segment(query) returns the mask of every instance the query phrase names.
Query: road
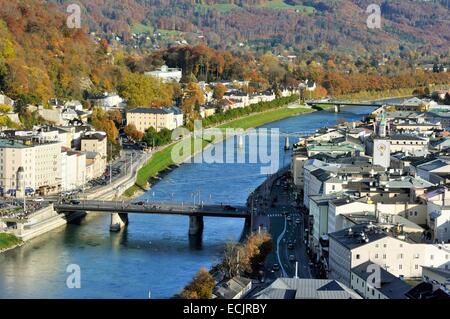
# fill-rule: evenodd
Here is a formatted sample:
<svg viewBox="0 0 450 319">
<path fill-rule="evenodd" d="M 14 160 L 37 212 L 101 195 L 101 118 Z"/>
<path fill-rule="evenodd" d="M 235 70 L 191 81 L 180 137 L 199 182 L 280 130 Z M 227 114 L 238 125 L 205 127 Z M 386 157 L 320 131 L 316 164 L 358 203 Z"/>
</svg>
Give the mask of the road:
<svg viewBox="0 0 450 319">
<path fill-rule="evenodd" d="M 283 177 L 273 184 L 272 189 L 263 188 L 255 197 L 254 203 L 255 211 L 255 215 L 259 216 L 258 220 L 261 220 L 260 215 L 267 217 L 263 226 L 268 230 L 272 237 L 275 245 L 274 250 L 267 258 L 265 268 L 265 274 L 267 282 L 279 277 L 294 277 L 296 269 L 296 262 L 298 262 L 298 277 L 303 278 L 312 278 L 311 268 L 304 239 L 305 233 L 304 218 L 301 214 L 287 180 Z M 275 263 L 279 265 L 279 270 L 273 271 Z"/>
</svg>

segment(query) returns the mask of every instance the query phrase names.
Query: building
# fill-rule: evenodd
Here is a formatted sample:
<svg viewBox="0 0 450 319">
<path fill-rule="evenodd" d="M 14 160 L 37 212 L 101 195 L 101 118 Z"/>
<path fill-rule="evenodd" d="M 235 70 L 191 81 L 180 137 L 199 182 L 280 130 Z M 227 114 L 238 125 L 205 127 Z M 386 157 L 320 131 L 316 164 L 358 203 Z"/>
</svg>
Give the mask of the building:
<svg viewBox="0 0 450 319">
<path fill-rule="evenodd" d="M 15 190 L 22 191 L 19 187 L 20 183 L 26 188 L 32 189 L 37 192 L 43 194 L 54 192 L 60 188 L 61 184 L 60 174 L 61 164 L 61 142 L 44 142 L 34 138 L 24 139 L 17 139 L 0 139 L 0 186 L 5 193 L 16 194 Z M 19 184 L 19 176 L 18 175 L 19 169 L 23 172 L 22 178 Z"/>
<path fill-rule="evenodd" d="M 63 147 L 61 151 L 61 190 L 64 191 L 75 189 L 84 185 L 87 180 L 86 171 L 86 153 L 71 150 Z"/>
<path fill-rule="evenodd" d="M 106 169 L 107 165 L 107 137 L 105 133 L 101 132 L 89 132 L 82 136 L 80 142 L 80 149 L 82 152 L 86 152 L 86 173 L 87 179 L 91 179 L 96 178 L 102 175 Z"/>
<path fill-rule="evenodd" d="M 172 130 L 179 126 L 181 126 L 183 122 L 183 115 L 178 108 L 145 108 L 136 108 L 128 111 L 126 116 L 127 120 L 127 124 L 134 124 L 137 130 L 144 132 L 149 128 L 152 127 L 158 132 L 162 129 L 165 128 L 169 130 Z"/>
<path fill-rule="evenodd" d="M 351 285 L 350 287 L 365 299 L 407 299 L 406 293 L 413 287 L 403 280 L 393 275 L 381 267 L 376 268 L 378 265 L 372 263 L 369 261 L 353 268 L 351 272 Z M 374 271 L 375 268 L 380 272 Z M 376 276 L 379 275 L 375 280 L 374 276 Z"/>
<path fill-rule="evenodd" d="M 125 105 L 124 99 L 117 94 L 115 93 L 104 93 L 104 95 L 100 97 L 91 99 L 90 100 L 93 105 L 101 108 L 106 111 L 112 110 L 115 109 L 122 109 L 126 106 Z"/>
<path fill-rule="evenodd" d="M 359 224 L 352 227 L 329 234 L 329 278 L 338 280 L 351 287 L 351 273 L 353 268 L 366 262 L 370 261 L 380 266 L 395 276 L 406 278 L 420 278 L 422 275 L 422 266 L 435 267 L 445 269 L 449 269 L 450 265 L 450 245 L 439 245 L 416 242 L 400 231 L 387 231 L 380 227 L 372 224 Z"/>
<path fill-rule="evenodd" d="M 215 288 L 214 293 L 215 297 L 221 299 L 240 299 L 245 296 L 246 293 L 251 290 L 252 286 L 252 280 L 244 277 L 237 276 L 222 283 Z"/>
<path fill-rule="evenodd" d="M 444 290 L 450 293 L 450 270 L 432 267 L 422 267 L 422 279 L 424 282 L 434 284 L 435 288 L 439 288 Z"/>
<path fill-rule="evenodd" d="M 328 142 L 321 142 L 316 144 L 311 144 L 306 147 L 308 157 L 310 157 L 321 153 L 325 153 L 334 156 L 348 154 L 351 156 L 359 156 L 360 154 L 364 154 L 364 146 L 360 144 L 357 144 L 345 142 L 336 143 Z"/>
<path fill-rule="evenodd" d="M 160 79 L 164 82 L 180 82 L 180 81 L 182 77 L 182 69 L 178 68 L 170 68 L 166 65 L 164 65 L 158 70 L 147 72 L 145 72 L 145 75 L 152 76 Z"/>
<path fill-rule="evenodd" d="M 0 104 L 8 105 L 10 106 L 14 106 L 14 100 L 13 100 L 7 96 L 3 94 L 0 94 Z"/>
<path fill-rule="evenodd" d="M 289 278 L 277 278 L 270 286 L 259 292 L 255 295 L 254 299 L 362 299 L 357 293 L 340 282 L 335 280 L 323 279 L 311 279 Z"/>
</svg>

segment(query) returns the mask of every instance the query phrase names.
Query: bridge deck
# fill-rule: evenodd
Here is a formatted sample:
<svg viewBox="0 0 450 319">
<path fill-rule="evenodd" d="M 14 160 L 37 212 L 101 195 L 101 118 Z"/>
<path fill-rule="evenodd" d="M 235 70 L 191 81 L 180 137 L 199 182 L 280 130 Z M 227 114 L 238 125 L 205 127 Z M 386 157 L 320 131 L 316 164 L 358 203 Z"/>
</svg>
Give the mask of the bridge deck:
<svg viewBox="0 0 450 319">
<path fill-rule="evenodd" d="M 246 206 L 233 206 L 231 209 L 229 206 L 215 205 L 194 205 L 174 203 L 142 203 L 142 205 L 134 203 L 118 201 L 77 200 L 78 204 L 70 203 L 55 203 L 54 208 L 60 212 L 86 211 L 112 213 L 127 213 L 150 214 L 180 215 L 191 216 L 222 217 L 241 218 L 245 218 L 249 216 Z"/>
</svg>

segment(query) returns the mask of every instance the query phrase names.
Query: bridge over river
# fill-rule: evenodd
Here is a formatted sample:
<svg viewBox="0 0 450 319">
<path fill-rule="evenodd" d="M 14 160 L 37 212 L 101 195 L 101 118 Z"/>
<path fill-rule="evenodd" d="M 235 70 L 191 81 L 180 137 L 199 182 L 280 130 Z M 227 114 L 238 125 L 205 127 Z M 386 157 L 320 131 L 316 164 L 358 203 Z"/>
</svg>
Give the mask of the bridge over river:
<svg viewBox="0 0 450 319">
<path fill-rule="evenodd" d="M 116 232 L 128 224 L 128 213 L 144 214 L 184 215 L 190 217 L 189 230 L 189 235 L 196 235 L 202 232 L 203 228 L 203 217 L 245 218 L 250 222 L 251 215 L 246 206 L 211 205 L 179 203 L 143 202 L 145 201 L 136 202 L 114 201 L 73 199 L 69 201 L 54 203 L 54 209 L 61 213 L 70 213 L 83 211 L 86 212 L 98 212 L 111 214 L 111 224 L 110 229 Z"/>
</svg>

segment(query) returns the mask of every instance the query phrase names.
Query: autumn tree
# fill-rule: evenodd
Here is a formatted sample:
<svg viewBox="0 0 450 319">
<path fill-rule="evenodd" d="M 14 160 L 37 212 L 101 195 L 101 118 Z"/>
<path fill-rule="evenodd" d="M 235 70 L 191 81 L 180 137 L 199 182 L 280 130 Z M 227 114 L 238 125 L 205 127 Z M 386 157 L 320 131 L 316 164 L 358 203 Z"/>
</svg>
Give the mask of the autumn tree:
<svg viewBox="0 0 450 319">
<path fill-rule="evenodd" d="M 190 82 L 185 90 L 184 95 L 182 101 L 182 107 L 183 111 L 187 118 L 186 122 L 188 127 L 192 127 L 194 120 L 199 118 L 198 110 L 199 112 L 199 106 L 205 103 L 205 99 L 204 94 L 200 87 L 197 83 Z"/>
<path fill-rule="evenodd" d="M 160 107 L 172 104 L 173 96 L 173 89 L 170 84 L 164 83 L 160 80 L 154 77 L 141 74 L 131 73 L 125 79 L 118 87 L 119 94 L 126 99 L 129 107 L 135 107 L 139 106 L 144 107 Z"/>
<path fill-rule="evenodd" d="M 227 90 L 226 86 L 224 84 L 220 83 L 219 83 L 214 86 L 213 94 L 213 98 L 217 100 L 221 100 L 222 99 L 224 95 Z"/>
<path fill-rule="evenodd" d="M 124 129 L 124 133 L 131 139 L 135 141 L 140 141 L 144 137 L 144 133 L 136 129 L 136 126 L 133 124 L 127 124 Z"/>
<path fill-rule="evenodd" d="M 186 286 L 181 294 L 181 298 L 186 299 L 211 299 L 212 297 L 213 290 L 216 284 L 215 280 L 211 274 L 205 268 L 201 268 L 191 282 Z"/>
<path fill-rule="evenodd" d="M 117 109 L 113 110 L 108 111 L 106 115 L 107 115 L 108 119 L 109 119 L 115 123 L 116 127 L 120 127 L 122 125 L 123 119 L 122 113 Z"/>
<path fill-rule="evenodd" d="M 260 233 L 254 233 L 248 236 L 246 240 L 243 244 L 233 243 L 227 243 L 225 249 L 223 260 L 219 267 L 224 273 L 226 278 L 233 278 L 234 276 L 238 276 L 244 273 L 249 274 L 255 274 L 259 269 L 259 264 L 265 260 L 273 248 L 273 244 L 271 236 L 265 232 Z"/>
<path fill-rule="evenodd" d="M 119 133 L 113 121 L 109 119 L 106 113 L 100 108 L 96 107 L 93 111 L 91 117 L 91 122 L 94 127 L 96 130 L 105 132 L 107 136 L 108 141 L 112 143 L 112 144 L 116 144 L 118 139 Z"/>
</svg>

